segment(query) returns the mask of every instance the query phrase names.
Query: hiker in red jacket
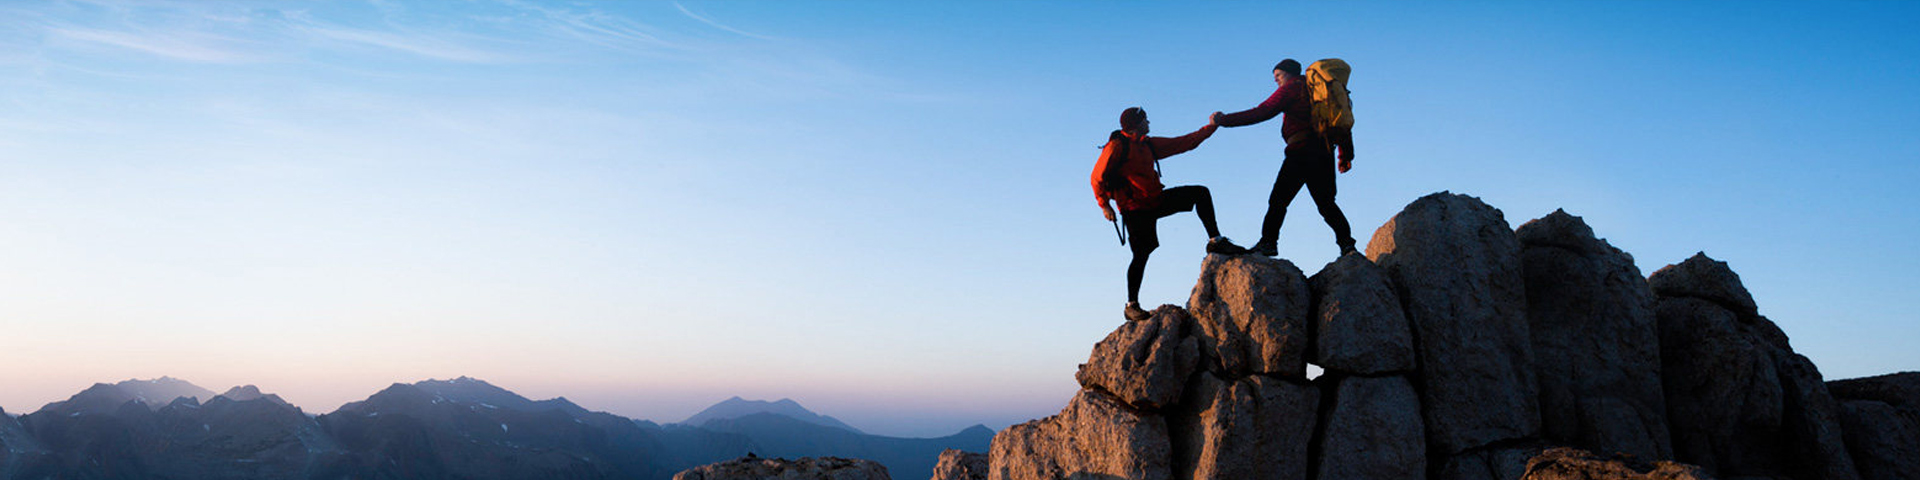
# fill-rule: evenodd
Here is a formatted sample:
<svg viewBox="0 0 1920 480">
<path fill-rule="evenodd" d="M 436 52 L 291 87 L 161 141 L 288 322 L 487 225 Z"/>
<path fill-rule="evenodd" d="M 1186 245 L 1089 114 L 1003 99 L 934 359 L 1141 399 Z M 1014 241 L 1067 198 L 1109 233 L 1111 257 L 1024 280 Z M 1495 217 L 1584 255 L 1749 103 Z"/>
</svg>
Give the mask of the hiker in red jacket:
<svg viewBox="0 0 1920 480">
<path fill-rule="evenodd" d="M 1174 138 L 1148 136 L 1149 122 L 1143 109 L 1131 106 L 1119 118 L 1122 129 L 1112 132 L 1092 173 L 1091 180 L 1096 198 L 1106 218 L 1115 221 L 1115 210 L 1108 202 L 1117 204 L 1122 222 L 1131 236 L 1132 259 L 1128 269 L 1128 301 L 1124 309 L 1125 317 L 1132 321 L 1147 319 L 1150 314 L 1138 304 L 1138 294 L 1150 253 L 1159 246 L 1157 235 L 1157 220 L 1179 212 L 1196 211 L 1210 239 L 1206 248 L 1209 253 L 1237 254 L 1246 252 L 1220 235 L 1215 219 L 1210 193 L 1205 186 L 1184 186 L 1164 188 L 1160 180 L 1158 160 L 1194 149 L 1215 132 L 1218 126 L 1211 123 L 1194 132 Z"/>
<path fill-rule="evenodd" d="M 1276 240 L 1288 207 L 1303 185 L 1307 188 L 1324 220 L 1333 230 L 1342 256 L 1357 252 L 1348 221 L 1336 203 L 1335 164 L 1337 149 L 1339 173 L 1350 170 L 1353 157 L 1351 134 L 1329 135 L 1337 138 L 1324 138 L 1312 127 L 1312 102 L 1306 82 L 1301 75 L 1301 64 L 1293 59 L 1285 59 L 1275 66 L 1273 73 L 1278 88 L 1268 99 L 1252 109 L 1229 114 L 1214 112 L 1212 122 L 1221 126 L 1233 127 L 1257 124 L 1285 113 L 1281 133 L 1286 142 L 1285 157 L 1269 197 L 1269 207 L 1262 222 L 1261 237 L 1249 250 L 1268 256 L 1277 256 Z"/>
</svg>

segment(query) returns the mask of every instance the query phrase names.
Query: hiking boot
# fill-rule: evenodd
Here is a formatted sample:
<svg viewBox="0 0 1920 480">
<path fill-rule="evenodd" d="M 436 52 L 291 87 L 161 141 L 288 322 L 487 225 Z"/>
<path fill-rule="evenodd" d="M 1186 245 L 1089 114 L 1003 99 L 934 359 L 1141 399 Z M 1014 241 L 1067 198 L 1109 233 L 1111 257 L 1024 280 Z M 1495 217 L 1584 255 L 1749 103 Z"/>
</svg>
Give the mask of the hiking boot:
<svg viewBox="0 0 1920 480">
<path fill-rule="evenodd" d="M 1255 243 L 1248 251 L 1264 256 L 1273 257 L 1277 256 L 1277 246 L 1275 241 L 1263 239 Z"/>
<path fill-rule="evenodd" d="M 1148 319 L 1151 315 L 1148 311 L 1142 309 L 1138 303 L 1130 301 L 1125 305 L 1124 312 L 1125 317 L 1130 321 L 1140 321 Z"/>
<path fill-rule="evenodd" d="M 1223 236 L 1215 236 L 1210 239 L 1206 246 L 1206 252 L 1212 254 L 1233 255 L 1247 254 L 1248 250 L 1234 244 L 1227 238 Z"/>
<path fill-rule="evenodd" d="M 1340 256 L 1343 256 L 1355 254 L 1359 254 L 1359 252 L 1354 245 L 1346 244 L 1348 245 L 1340 245 Z"/>
</svg>

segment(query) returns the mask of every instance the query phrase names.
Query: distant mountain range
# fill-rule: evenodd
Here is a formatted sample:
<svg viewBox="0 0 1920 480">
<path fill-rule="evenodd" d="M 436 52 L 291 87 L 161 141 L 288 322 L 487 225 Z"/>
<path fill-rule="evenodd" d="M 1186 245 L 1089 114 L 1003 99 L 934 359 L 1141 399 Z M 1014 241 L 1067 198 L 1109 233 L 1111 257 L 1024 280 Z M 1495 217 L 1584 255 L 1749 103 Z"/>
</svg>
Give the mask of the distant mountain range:
<svg viewBox="0 0 1920 480">
<path fill-rule="evenodd" d="M 325 415 L 314 416 L 252 386 L 236 387 L 218 395 L 182 380 L 165 378 L 95 385 L 69 398 L 17 418 L 0 411 L 0 480 L 49 478 L 346 479 L 666 478 L 686 468 L 737 458 L 750 452 L 763 456 L 839 456 L 878 460 L 897 478 L 929 477 L 939 452 L 947 447 L 984 452 L 994 432 L 978 425 L 946 438 L 912 439 L 868 435 L 786 399 L 770 402 L 730 398 L 678 424 L 663 425 L 589 410 L 563 398 L 535 401 L 477 379 L 431 380 L 393 386 Z"/>
<path fill-rule="evenodd" d="M 761 413 L 766 413 L 784 416 L 801 422 L 838 428 L 855 433 L 864 433 L 832 417 L 819 415 L 806 409 L 793 400 L 784 398 L 774 402 L 746 400 L 736 396 L 711 406 L 680 423 L 699 427 L 713 420 L 730 419 Z"/>
</svg>

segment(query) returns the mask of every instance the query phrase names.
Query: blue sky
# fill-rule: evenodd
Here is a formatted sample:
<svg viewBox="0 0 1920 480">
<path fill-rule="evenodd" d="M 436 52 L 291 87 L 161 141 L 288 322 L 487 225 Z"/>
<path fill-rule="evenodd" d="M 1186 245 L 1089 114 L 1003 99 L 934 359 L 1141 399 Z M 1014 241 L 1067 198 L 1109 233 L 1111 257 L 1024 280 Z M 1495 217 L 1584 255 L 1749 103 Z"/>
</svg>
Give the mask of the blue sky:
<svg viewBox="0 0 1920 480">
<path fill-rule="evenodd" d="M 1413 198 L 1443 189 L 1484 198 L 1516 225 L 1563 207 L 1650 272 L 1700 251 L 1732 264 L 1762 308 L 1831 379 L 1916 369 L 1920 329 L 1905 298 L 1920 279 L 1914 185 L 1920 184 L 1920 36 L 1910 32 L 1920 7 L 1899 2 L 1338 3 L 533 2 L 480 0 L 464 2 L 37 2 L 0 5 L 0 289 L 0 406 L 18 414 L 98 382 L 172 375 L 218 390 L 249 382 L 320 413 L 394 383 L 471 375 L 537 398 L 565 395 L 593 409 L 670 422 L 730 396 L 790 398 L 873 433 L 940 436 L 977 422 L 999 427 L 1054 413 L 1073 392 L 1072 370 L 1120 319 L 1127 255 L 1091 201 L 1086 172 L 1121 109 L 1144 106 L 1160 135 L 1187 133 L 1215 110 L 1242 110 L 1266 98 L 1277 59 L 1343 57 L 1353 64 L 1359 160 L 1340 180 L 1340 202 L 1362 240 Z M 1281 154 L 1276 123 L 1221 131 L 1199 149 L 1163 163 L 1168 182 L 1212 187 L 1226 234 L 1250 242 Z M 1142 295 L 1147 303 L 1185 303 L 1205 240 L 1196 220 L 1168 219 Z M 1279 251 L 1311 274 L 1334 257 L 1332 237 L 1300 196 Z"/>
</svg>

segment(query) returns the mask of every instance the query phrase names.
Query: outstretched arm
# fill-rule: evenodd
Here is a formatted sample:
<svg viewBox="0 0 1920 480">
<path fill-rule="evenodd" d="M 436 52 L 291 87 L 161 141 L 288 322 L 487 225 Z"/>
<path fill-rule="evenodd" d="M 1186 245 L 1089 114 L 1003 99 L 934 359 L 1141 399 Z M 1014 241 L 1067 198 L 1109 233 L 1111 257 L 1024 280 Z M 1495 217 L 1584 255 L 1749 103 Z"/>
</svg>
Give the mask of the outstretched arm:
<svg viewBox="0 0 1920 480">
<path fill-rule="evenodd" d="M 1197 147 L 1214 133 L 1218 129 L 1218 125 L 1212 122 L 1191 133 L 1178 137 L 1169 138 L 1165 137 L 1149 137 L 1148 140 L 1154 151 L 1155 155 L 1161 159 L 1189 151 Z"/>
<path fill-rule="evenodd" d="M 1212 120 L 1221 126 L 1234 127 L 1256 124 L 1274 118 L 1284 111 L 1284 87 L 1278 89 L 1267 99 L 1257 106 L 1250 109 L 1229 114 L 1223 114 L 1216 112 Z"/>
</svg>

